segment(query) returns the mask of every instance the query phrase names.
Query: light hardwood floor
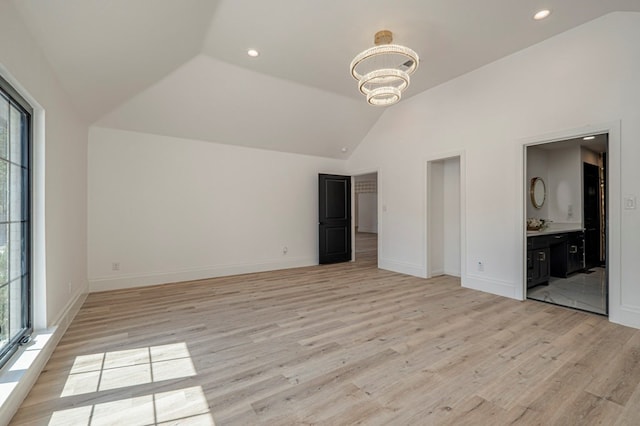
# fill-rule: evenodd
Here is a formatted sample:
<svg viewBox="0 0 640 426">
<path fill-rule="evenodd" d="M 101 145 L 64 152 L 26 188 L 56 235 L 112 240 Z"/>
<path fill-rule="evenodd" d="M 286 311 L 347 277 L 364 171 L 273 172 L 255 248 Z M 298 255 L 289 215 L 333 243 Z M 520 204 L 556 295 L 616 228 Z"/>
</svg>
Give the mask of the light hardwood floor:
<svg viewBox="0 0 640 426">
<path fill-rule="evenodd" d="M 539 425 L 640 424 L 640 331 L 610 323 L 605 318 L 533 301 L 520 302 L 461 288 L 458 278 L 444 277 L 426 280 L 375 269 L 375 253 L 368 252 L 358 262 L 287 270 L 120 291 L 91 294 L 69 328 L 38 381 L 12 422 L 16 424 L 215 424 L 219 425 L 286 424 L 473 425 L 532 424 Z"/>
</svg>

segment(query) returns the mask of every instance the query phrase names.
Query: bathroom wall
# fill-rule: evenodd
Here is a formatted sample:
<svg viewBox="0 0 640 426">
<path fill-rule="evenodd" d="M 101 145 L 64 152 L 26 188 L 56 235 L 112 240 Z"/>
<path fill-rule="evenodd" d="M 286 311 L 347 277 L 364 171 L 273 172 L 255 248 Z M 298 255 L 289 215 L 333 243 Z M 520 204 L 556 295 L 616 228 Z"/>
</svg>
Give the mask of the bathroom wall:
<svg viewBox="0 0 640 426">
<path fill-rule="evenodd" d="M 547 195 L 548 193 L 548 185 L 549 181 L 548 174 L 548 151 L 538 147 L 533 146 L 527 148 L 527 175 L 525 183 L 526 186 L 525 191 L 527 202 L 526 201 L 527 211 L 527 218 L 536 218 L 549 219 L 549 203 L 545 201 L 542 207 L 538 209 L 534 207 L 530 197 L 530 190 L 531 180 L 536 177 L 541 177 L 547 186 Z"/>
<path fill-rule="evenodd" d="M 581 147 L 577 145 L 576 146 L 567 148 L 550 150 L 548 154 L 548 178 L 547 189 L 548 211 L 549 219 L 557 223 L 582 223 L 582 166 Z"/>
</svg>

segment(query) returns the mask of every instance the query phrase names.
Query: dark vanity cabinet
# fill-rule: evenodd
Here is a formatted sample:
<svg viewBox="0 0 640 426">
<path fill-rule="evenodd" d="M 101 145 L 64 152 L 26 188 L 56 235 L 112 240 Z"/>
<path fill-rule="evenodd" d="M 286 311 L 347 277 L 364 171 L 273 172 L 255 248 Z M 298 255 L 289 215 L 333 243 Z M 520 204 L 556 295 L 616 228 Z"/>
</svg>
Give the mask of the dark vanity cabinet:
<svg viewBox="0 0 640 426">
<path fill-rule="evenodd" d="M 540 236 L 538 237 L 528 237 L 527 242 L 527 288 L 543 284 L 548 282 L 550 277 L 550 249 L 547 236 Z"/>
<path fill-rule="evenodd" d="M 551 246 L 551 275 L 556 277 L 565 278 L 569 275 L 584 269 L 584 236 L 583 232 L 571 232 L 563 234 L 552 235 L 553 238 Z"/>
<path fill-rule="evenodd" d="M 584 269 L 584 235 L 582 231 L 556 233 L 537 236 L 529 236 L 527 239 L 527 288 L 546 283 L 548 282 L 551 276 L 555 277 L 564 278 L 571 274 Z"/>
</svg>

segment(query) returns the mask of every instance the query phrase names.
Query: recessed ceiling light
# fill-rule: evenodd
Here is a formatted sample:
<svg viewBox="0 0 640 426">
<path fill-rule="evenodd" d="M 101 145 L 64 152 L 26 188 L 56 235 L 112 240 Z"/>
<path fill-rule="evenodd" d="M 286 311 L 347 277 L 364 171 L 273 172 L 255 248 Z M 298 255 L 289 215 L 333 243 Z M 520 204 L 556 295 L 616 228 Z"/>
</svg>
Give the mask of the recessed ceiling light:
<svg viewBox="0 0 640 426">
<path fill-rule="evenodd" d="M 249 49 L 247 52 L 247 54 L 251 57 L 255 57 L 259 56 L 259 52 L 255 49 Z"/>
<path fill-rule="evenodd" d="M 341 152 L 345 153 L 349 150 L 348 149 L 347 147 L 343 147 L 341 150 Z"/>
<path fill-rule="evenodd" d="M 540 20 L 544 19 L 550 15 L 551 11 L 547 9 L 542 9 L 544 10 L 541 10 L 536 13 L 535 14 L 533 18 L 536 20 Z"/>
<path fill-rule="evenodd" d="M 582 138 L 584 139 L 582 140 L 585 140 L 586 141 L 595 139 L 595 136 L 587 136 Z"/>
</svg>

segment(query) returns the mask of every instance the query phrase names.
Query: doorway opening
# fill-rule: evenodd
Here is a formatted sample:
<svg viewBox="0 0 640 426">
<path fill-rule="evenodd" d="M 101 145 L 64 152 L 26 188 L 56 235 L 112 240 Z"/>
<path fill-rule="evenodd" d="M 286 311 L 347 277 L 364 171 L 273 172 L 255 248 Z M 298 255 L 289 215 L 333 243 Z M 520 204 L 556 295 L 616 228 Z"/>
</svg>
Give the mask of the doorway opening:
<svg viewBox="0 0 640 426">
<path fill-rule="evenodd" d="M 359 263 L 369 263 L 373 266 L 377 266 L 378 260 L 378 174 L 376 172 L 353 176 L 354 212 L 354 225 L 355 237 L 354 260 Z"/>
<path fill-rule="evenodd" d="M 427 162 L 427 278 L 441 275 L 461 277 L 461 156 L 456 156 Z"/>
<path fill-rule="evenodd" d="M 526 175 L 527 194 L 525 198 L 527 219 L 526 296 L 531 299 L 608 316 L 609 287 L 608 282 L 608 231 L 607 227 L 608 185 L 608 132 L 560 141 L 526 146 Z"/>
</svg>

